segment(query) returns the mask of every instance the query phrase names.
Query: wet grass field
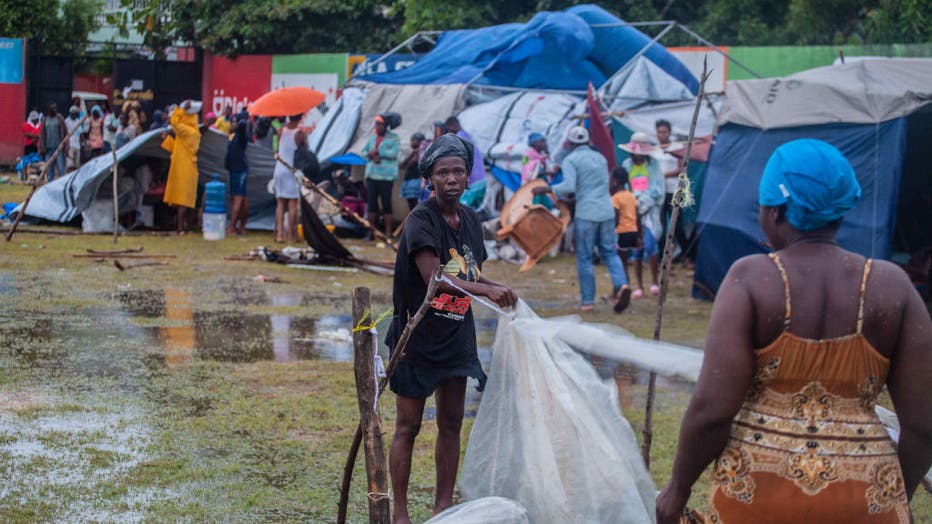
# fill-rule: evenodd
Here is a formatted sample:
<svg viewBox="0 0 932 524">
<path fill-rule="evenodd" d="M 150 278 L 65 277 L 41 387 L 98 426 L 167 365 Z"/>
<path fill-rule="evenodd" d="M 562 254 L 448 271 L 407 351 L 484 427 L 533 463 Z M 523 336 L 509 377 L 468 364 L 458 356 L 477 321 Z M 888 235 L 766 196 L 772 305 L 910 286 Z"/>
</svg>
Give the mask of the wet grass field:
<svg viewBox="0 0 932 524">
<path fill-rule="evenodd" d="M 300 270 L 265 262 L 224 261 L 223 256 L 243 254 L 260 245 L 272 246 L 271 233 L 256 233 L 209 243 L 197 236 L 122 236 L 115 247 L 109 236 L 18 233 L 10 244 L 0 240 L 0 476 L 0 522 L 334 522 L 341 469 L 358 419 L 352 368 L 350 293 L 354 286 L 370 287 L 376 314 L 390 307 L 391 278 L 363 272 L 324 272 Z M 571 314 L 578 299 L 573 258 L 546 259 L 525 275 L 515 266 L 491 261 L 484 270 L 489 277 L 510 283 L 543 317 Z M 711 305 L 688 298 L 691 274 L 678 267 L 665 313 L 663 340 L 701 347 Z M 668 479 L 678 428 L 690 392 L 686 385 L 661 385 L 656 406 L 652 471 L 659 487 Z M 417 445 L 411 483 L 412 509 L 415 520 L 427 520 L 432 502 L 434 425 L 427 422 Z M 643 420 L 645 375 L 612 362 L 596 362 L 600 372 L 618 382 L 623 411 L 638 432 Z M 644 338 L 652 334 L 656 302 L 645 298 L 619 317 L 603 302 L 584 320 L 617 324 Z M 142 247 L 143 253 L 176 255 L 167 265 L 119 271 L 112 263 L 72 257 L 88 249 L 107 250 Z M 359 456 L 351 497 L 350 522 L 367 522 L 363 459 Z M 490 312 L 477 309 L 481 353 L 485 358 L 496 326 Z M 912 504 L 918 522 L 932 522 L 932 497 L 920 490 Z M 350 249 L 365 258 L 390 260 L 393 252 L 360 242 L 349 242 Z M 390 394 L 383 397 L 381 410 L 388 441 L 393 431 L 394 405 Z M 24 186 L 0 187 L 0 202 L 21 199 Z M 704 508 L 708 484 L 704 479 L 693 493 L 692 506 Z M 604 268 L 597 267 L 599 293 L 611 289 Z M 475 413 L 480 395 L 469 394 L 467 413 Z M 463 434 L 467 436 L 473 419 L 467 417 Z"/>
</svg>

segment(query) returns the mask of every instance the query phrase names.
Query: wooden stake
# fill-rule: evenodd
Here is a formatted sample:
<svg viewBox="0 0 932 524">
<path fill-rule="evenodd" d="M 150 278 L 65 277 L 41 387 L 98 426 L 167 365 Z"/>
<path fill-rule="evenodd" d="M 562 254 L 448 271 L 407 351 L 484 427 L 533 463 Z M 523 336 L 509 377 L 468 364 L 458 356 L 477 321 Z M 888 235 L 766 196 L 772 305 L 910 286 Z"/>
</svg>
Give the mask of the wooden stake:
<svg viewBox="0 0 932 524">
<path fill-rule="evenodd" d="M 378 378 L 375 373 L 373 358 L 375 354 L 374 343 L 377 344 L 370 329 L 354 330 L 353 334 L 355 379 L 362 432 L 364 436 L 364 448 L 367 478 L 367 493 L 370 524 L 389 524 L 390 518 L 387 467 L 380 416 L 378 412 L 376 387 Z M 358 326 L 367 321 L 371 321 L 369 288 L 363 287 L 356 287 L 352 295 L 353 326 Z"/>
<path fill-rule="evenodd" d="M 386 389 L 395 368 L 403 356 L 409 339 L 414 330 L 429 309 L 439 283 L 439 277 L 442 268 L 438 266 L 431 275 L 424 300 L 413 317 L 409 319 L 396 344 L 386 369 L 386 376 L 380 379 L 377 399 Z M 337 524 L 345 524 L 347 516 L 348 497 L 355 461 L 362 439 L 362 427 L 358 425 L 345 463 L 338 507 Z"/>
<path fill-rule="evenodd" d="M 365 227 L 372 231 L 375 236 L 386 242 L 396 253 L 398 249 L 393 240 L 388 237 L 366 219 L 344 205 L 327 192 L 316 186 L 316 184 L 310 183 L 305 186 L 315 191 L 323 198 L 332 204 L 338 207 L 352 216 L 357 221 Z M 286 162 L 276 155 L 276 160 L 281 163 L 297 177 L 296 172 L 298 170 Z M 300 179 L 298 183 L 304 183 Z"/>
<path fill-rule="evenodd" d="M 49 166 L 53 163 L 64 147 L 68 143 L 71 136 L 76 130 L 80 128 L 89 115 L 85 115 L 72 130 L 67 133 L 53 153 L 46 162 L 43 169 L 23 203 L 17 216 L 10 228 L 6 238 L 7 243 L 11 240 L 21 220 L 24 215 L 30 201 L 38 187 L 42 185 L 43 181 L 47 176 Z"/>
<path fill-rule="evenodd" d="M 704 60 L 700 85 L 692 118 L 684 156 L 684 170 L 680 177 L 678 187 L 673 199 L 670 220 L 668 224 L 660 274 L 660 289 L 654 327 L 654 340 L 660 341 L 663 314 L 663 308 L 667 293 L 669 276 L 673 259 L 674 235 L 682 204 L 683 193 L 685 189 L 683 180 L 686 176 L 699 113 L 704 95 L 705 84 L 710 75 L 708 71 L 707 56 Z M 656 386 L 656 373 L 651 370 L 649 377 L 641 453 L 646 466 L 650 469 L 650 452 L 652 444 L 652 417 Z"/>
</svg>

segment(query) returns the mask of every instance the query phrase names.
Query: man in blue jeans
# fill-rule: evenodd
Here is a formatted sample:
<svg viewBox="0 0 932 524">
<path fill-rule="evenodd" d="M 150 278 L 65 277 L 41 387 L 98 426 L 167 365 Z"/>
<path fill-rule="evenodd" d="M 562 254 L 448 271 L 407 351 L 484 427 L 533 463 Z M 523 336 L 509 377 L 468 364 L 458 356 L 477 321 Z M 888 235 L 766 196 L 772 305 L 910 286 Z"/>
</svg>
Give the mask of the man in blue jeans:
<svg viewBox="0 0 932 524">
<path fill-rule="evenodd" d="M 564 159 L 561 165 L 564 180 L 548 189 L 560 196 L 575 193 L 576 202 L 574 224 L 574 231 L 578 278 L 581 296 L 580 311 L 590 311 L 594 308 L 595 288 L 595 279 L 593 263 L 593 252 L 596 247 L 611 277 L 614 286 L 613 297 L 616 301 L 614 311 L 620 313 L 629 305 L 631 295 L 626 276 L 616 248 L 615 225 L 615 214 L 609 191 L 609 173 L 605 157 L 589 145 L 589 134 L 587 128 L 575 126 L 569 130 L 567 138 L 571 151 Z M 545 187 L 534 189 L 534 194 L 543 194 L 549 190 Z"/>
</svg>

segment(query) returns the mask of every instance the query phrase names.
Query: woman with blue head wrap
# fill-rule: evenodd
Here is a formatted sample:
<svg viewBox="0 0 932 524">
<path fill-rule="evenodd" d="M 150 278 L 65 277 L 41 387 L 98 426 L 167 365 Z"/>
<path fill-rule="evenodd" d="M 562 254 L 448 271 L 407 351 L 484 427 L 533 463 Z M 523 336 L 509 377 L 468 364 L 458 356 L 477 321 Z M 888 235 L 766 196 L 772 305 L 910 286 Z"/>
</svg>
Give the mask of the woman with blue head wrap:
<svg viewBox="0 0 932 524">
<path fill-rule="evenodd" d="M 855 206 L 862 194 L 853 169 L 839 150 L 821 140 L 796 140 L 778 147 L 767 163 L 759 186 L 760 224 L 775 253 L 743 257 L 732 266 L 717 294 L 709 326 L 703 365 L 692 401 L 684 417 L 671 482 L 657 498 L 658 523 L 678 522 L 694 482 L 714 460 L 709 510 L 720 522 L 790 522 L 804 515 L 805 522 L 910 522 L 909 499 L 932 462 L 932 395 L 927 384 L 932 371 L 932 322 L 923 302 L 903 271 L 889 262 L 869 259 L 840 247 L 834 239 L 845 213 Z M 898 446 L 891 440 L 874 410 L 874 403 L 886 385 L 902 426 Z"/>
</svg>

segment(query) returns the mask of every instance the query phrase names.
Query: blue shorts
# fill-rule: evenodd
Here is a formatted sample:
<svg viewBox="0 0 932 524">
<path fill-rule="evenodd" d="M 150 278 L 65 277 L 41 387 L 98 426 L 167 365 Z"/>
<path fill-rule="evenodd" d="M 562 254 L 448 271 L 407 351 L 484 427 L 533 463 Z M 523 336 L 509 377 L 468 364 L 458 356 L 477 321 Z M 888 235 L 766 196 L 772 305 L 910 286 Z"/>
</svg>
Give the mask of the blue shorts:
<svg viewBox="0 0 932 524">
<path fill-rule="evenodd" d="M 642 237 L 643 249 L 632 249 L 630 252 L 630 260 L 637 260 L 648 261 L 650 257 L 659 254 L 659 247 L 657 242 L 650 230 L 644 227 Z"/>
<path fill-rule="evenodd" d="M 246 182 L 248 174 L 248 171 L 232 171 L 229 176 L 230 184 L 230 192 L 231 196 L 246 196 Z"/>
</svg>

